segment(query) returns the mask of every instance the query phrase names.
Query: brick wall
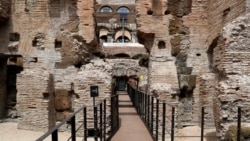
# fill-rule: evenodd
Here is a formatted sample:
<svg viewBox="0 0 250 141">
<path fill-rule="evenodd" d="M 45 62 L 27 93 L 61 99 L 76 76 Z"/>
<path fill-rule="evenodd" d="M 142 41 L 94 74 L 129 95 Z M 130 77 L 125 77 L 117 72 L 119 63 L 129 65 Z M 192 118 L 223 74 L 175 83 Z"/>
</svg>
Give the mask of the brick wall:
<svg viewBox="0 0 250 141">
<path fill-rule="evenodd" d="M 54 103 L 53 88 L 53 79 L 51 75 L 50 77 L 46 71 L 38 71 L 35 73 L 31 70 L 26 70 L 17 75 L 17 87 L 18 91 L 17 96 L 17 113 L 20 118 L 19 121 L 18 128 L 23 129 L 46 131 L 47 130 L 54 125 L 55 121 Z"/>
<path fill-rule="evenodd" d="M 245 25 L 249 25 L 249 20 L 250 15 L 248 14 L 238 18 L 225 26 L 218 41 L 218 45 L 214 48 L 213 67 L 217 69 L 218 78 L 217 86 L 215 89 L 215 95 L 216 101 L 215 105 L 216 121 L 217 125 L 218 133 L 223 139 L 226 132 L 231 125 L 236 125 L 237 121 L 237 108 L 241 106 L 243 110 L 242 115 L 242 126 L 248 126 L 246 122 L 249 117 L 248 113 L 249 109 L 249 91 L 250 77 L 248 76 L 250 67 L 249 66 L 250 61 L 249 58 L 250 55 L 249 50 L 249 38 L 248 34 L 250 29 Z"/>
</svg>

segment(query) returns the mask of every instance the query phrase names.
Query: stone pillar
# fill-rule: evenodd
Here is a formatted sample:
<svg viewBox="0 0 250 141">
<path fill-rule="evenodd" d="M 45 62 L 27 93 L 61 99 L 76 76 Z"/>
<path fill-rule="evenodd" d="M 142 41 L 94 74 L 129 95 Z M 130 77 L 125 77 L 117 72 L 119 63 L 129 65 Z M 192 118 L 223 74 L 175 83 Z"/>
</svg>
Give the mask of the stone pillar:
<svg viewBox="0 0 250 141">
<path fill-rule="evenodd" d="M 7 71 L 7 58 L 5 57 L 1 57 L 0 55 L 0 118 L 4 117 L 5 110 L 6 100 L 7 93 L 6 88 Z"/>
<path fill-rule="evenodd" d="M 23 129 L 39 131 L 46 131 L 50 128 L 54 126 L 55 120 L 54 98 L 53 77 L 46 72 L 37 70 L 32 74 L 30 74 L 31 70 L 24 70 L 23 72 L 17 75 L 17 91 L 18 89 L 17 98 L 17 113 L 20 118 L 19 125 L 18 123 L 18 128 Z"/>
</svg>

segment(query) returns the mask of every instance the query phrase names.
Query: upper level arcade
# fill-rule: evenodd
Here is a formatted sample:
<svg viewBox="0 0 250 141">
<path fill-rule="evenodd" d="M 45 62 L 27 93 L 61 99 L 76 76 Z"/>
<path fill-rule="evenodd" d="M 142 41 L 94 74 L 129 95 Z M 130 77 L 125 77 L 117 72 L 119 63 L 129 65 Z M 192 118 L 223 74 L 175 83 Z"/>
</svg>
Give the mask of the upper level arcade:
<svg viewBox="0 0 250 141">
<path fill-rule="evenodd" d="M 143 45 L 138 43 L 137 33 L 136 20 L 135 5 L 131 4 L 118 4 L 114 5 L 110 4 L 97 4 L 95 8 L 95 18 L 97 25 L 96 30 L 96 34 L 99 39 L 99 43 L 100 43 L 105 54 L 112 55 L 122 54 L 126 54 L 130 57 L 132 57 L 137 54 L 147 54 L 147 52 L 144 46 Z"/>
</svg>

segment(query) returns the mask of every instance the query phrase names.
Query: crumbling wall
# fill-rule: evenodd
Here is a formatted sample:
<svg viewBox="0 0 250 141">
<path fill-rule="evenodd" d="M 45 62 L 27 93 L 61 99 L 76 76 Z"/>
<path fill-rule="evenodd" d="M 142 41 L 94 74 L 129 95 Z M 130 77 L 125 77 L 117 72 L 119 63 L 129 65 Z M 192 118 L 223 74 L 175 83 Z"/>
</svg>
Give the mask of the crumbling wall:
<svg viewBox="0 0 250 141">
<path fill-rule="evenodd" d="M 6 23 L 10 17 L 10 10 L 11 6 L 10 5 L 10 1 L 2 0 L 0 2 L 0 24 Z"/>
<path fill-rule="evenodd" d="M 9 39 L 8 40 L 9 36 L 9 26 L 10 28 L 9 24 L 10 12 L 10 8 L 11 6 L 10 1 L 2 0 L 0 2 L 0 31 L 1 29 L 0 38 L 0 54 L 3 53 L 7 50 L 7 47 Z"/>
<path fill-rule="evenodd" d="M 79 2 L 75 0 L 69 1 L 60 0 L 56 1 L 51 1 L 44 0 L 36 1 L 24 0 L 22 1 L 16 1 L 12 3 L 12 24 L 11 35 L 19 35 L 14 37 L 19 37 L 13 39 L 9 44 L 8 53 L 10 53 L 23 56 L 24 60 L 24 72 L 18 75 L 17 88 L 18 92 L 17 97 L 17 111 L 20 119 L 19 128 L 35 130 L 47 130 L 47 128 L 53 126 L 56 120 L 61 120 L 71 112 L 74 110 L 71 101 L 71 82 L 70 80 L 66 87 L 59 87 L 56 82 L 63 78 L 64 71 L 67 72 L 67 68 L 71 66 L 73 68 L 73 72 L 68 73 L 75 76 L 78 68 L 73 67 L 75 66 L 81 67 L 81 62 L 86 63 L 86 56 L 89 56 L 87 48 L 91 45 L 94 45 L 94 21 L 90 19 L 93 18 L 93 1 L 81 1 Z M 54 84 L 54 80 L 52 81 L 48 75 L 49 73 L 54 75 L 55 79 L 55 86 Z M 67 91 L 69 95 L 65 96 L 63 92 L 58 92 L 61 88 Z M 51 93 L 55 93 L 55 100 L 50 99 Z M 60 114 L 65 111 L 69 113 L 66 114 Z M 55 108 L 54 111 L 50 108 Z"/>
<path fill-rule="evenodd" d="M 229 0 L 231 1 L 225 0 L 218 1 L 216 0 L 209 0 L 207 4 L 208 5 L 207 9 L 208 27 L 209 32 L 207 40 L 207 44 L 209 45 L 212 41 L 214 39 L 218 36 L 218 34 L 225 24 L 231 21 L 243 13 L 246 9 L 246 0 Z"/>
<path fill-rule="evenodd" d="M 88 43 L 94 43 L 96 42 L 95 35 L 95 25 L 94 18 L 93 14 L 95 10 L 94 9 L 95 0 L 85 0 L 83 1 L 78 1 L 77 4 L 77 14 L 79 18 L 79 29 L 82 29 L 79 31 L 79 35 L 83 37 L 87 44 Z"/>
<path fill-rule="evenodd" d="M 178 82 L 175 64 L 175 58 L 171 56 L 171 46 L 169 32 L 168 28 L 169 26 L 169 21 L 173 16 L 168 13 L 164 13 L 167 9 L 167 1 L 163 0 L 158 1 L 142 0 L 137 0 L 136 3 L 137 17 L 138 33 L 138 37 L 139 41 L 147 48 L 151 56 L 149 59 L 149 63 L 148 67 L 149 71 L 148 81 L 149 91 L 147 92 L 162 93 L 158 96 L 166 100 L 169 100 L 173 102 L 177 100 L 175 96 L 172 96 L 177 94 L 178 88 Z"/>
<path fill-rule="evenodd" d="M 17 96 L 17 114 L 20 119 L 19 120 L 18 128 L 25 129 L 42 131 L 46 131 L 50 128 L 54 126 L 55 122 L 54 101 L 53 81 L 53 77 L 49 75 L 47 71 L 41 70 L 26 70 L 19 74 L 18 73 L 17 82 L 17 87 L 18 91 Z"/>
<path fill-rule="evenodd" d="M 218 80 L 216 89 L 215 94 L 216 99 L 214 105 L 216 107 L 214 113 L 216 113 L 215 118 L 216 116 L 217 130 L 218 134 L 223 138 L 230 125 L 236 125 L 237 121 L 237 108 L 242 106 L 242 126 L 249 126 L 245 123 L 249 117 L 249 87 L 250 79 L 248 75 L 250 70 L 249 65 L 250 62 L 249 57 L 249 48 L 250 44 L 249 39 L 250 25 L 249 21 L 250 15 L 248 14 L 238 18 L 225 26 L 222 32 L 217 41 L 217 46 L 213 50 L 213 60 L 212 65 L 217 72 L 218 77 L 217 78 Z"/>
</svg>

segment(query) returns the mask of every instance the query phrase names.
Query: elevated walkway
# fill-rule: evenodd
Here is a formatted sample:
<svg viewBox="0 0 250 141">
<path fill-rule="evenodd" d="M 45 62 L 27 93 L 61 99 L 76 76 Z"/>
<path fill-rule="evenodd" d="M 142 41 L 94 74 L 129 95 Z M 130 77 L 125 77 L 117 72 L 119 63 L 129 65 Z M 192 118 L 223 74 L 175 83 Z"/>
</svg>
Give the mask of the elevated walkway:
<svg viewBox="0 0 250 141">
<path fill-rule="evenodd" d="M 119 113 L 121 120 L 121 127 L 111 140 L 112 141 L 153 141 L 152 137 L 151 136 L 143 122 L 137 113 L 126 91 L 120 91 L 118 92 L 119 96 Z"/>
</svg>

